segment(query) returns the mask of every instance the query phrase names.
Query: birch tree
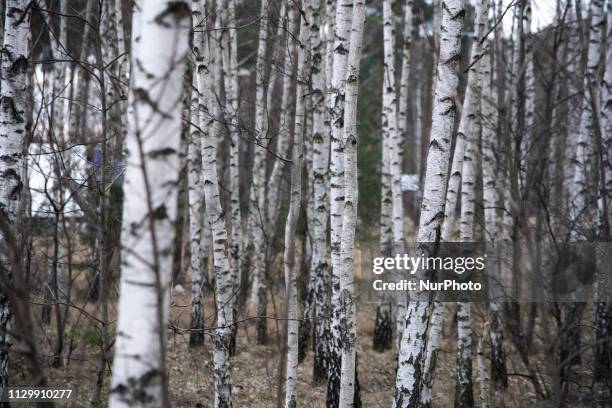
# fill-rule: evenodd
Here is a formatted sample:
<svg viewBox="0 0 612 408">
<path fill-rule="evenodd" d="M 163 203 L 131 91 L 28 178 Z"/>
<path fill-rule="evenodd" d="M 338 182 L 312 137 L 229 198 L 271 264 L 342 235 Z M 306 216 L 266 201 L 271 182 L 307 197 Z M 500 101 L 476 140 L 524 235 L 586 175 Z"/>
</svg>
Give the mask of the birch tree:
<svg viewBox="0 0 612 408">
<path fill-rule="evenodd" d="M 411 57 L 413 6 L 413 0 L 406 0 L 404 7 L 405 11 L 404 20 L 402 54 L 401 71 L 398 96 L 397 127 L 396 140 L 392 142 L 396 151 L 391 163 L 393 206 L 393 230 L 394 254 L 403 254 L 405 250 L 404 229 L 404 214 L 401 184 L 401 172 L 404 140 L 419 140 L 419 132 L 415 132 L 412 139 L 409 135 L 408 104 L 410 99 L 409 90 Z M 396 302 L 396 310 L 395 314 L 397 341 L 398 346 L 403 331 L 407 297 L 405 293 L 399 290 Z M 415 143 L 413 148 L 417 149 L 419 145 Z"/>
<path fill-rule="evenodd" d="M 0 209 L 10 225 L 17 224 L 21 208 L 21 195 L 23 184 L 21 177 L 23 161 L 23 152 L 28 150 L 25 145 L 27 139 L 26 128 L 26 77 L 29 64 L 30 13 L 27 0 L 6 0 L 3 37 L 4 41 L 0 64 L 1 97 L 0 102 L 0 155 L 4 158 L 0 162 Z M 9 350 L 12 344 L 10 332 L 11 328 L 12 311 L 9 302 L 9 294 L 5 292 L 5 285 L 0 285 L 0 394 L 4 395 L 9 382 Z M 10 264 L 5 257 L 6 243 L 2 242 L 3 253 L 0 260 L 10 277 Z M 2 241 L 8 239 L 3 232 Z"/>
<path fill-rule="evenodd" d="M 461 46 L 461 38 L 465 11 L 463 1 L 459 0 L 447 0 L 442 2 L 442 19 L 440 35 L 440 54 L 437 69 L 434 103 L 432 117 L 432 128 L 426 167 L 425 180 L 417 240 L 418 244 L 417 253 L 431 254 L 432 250 L 428 244 L 437 241 L 443 218 L 448 166 L 450 158 L 450 147 L 457 102 L 458 74 Z M 416 406 L 418 400 L 422 377 L 422 363 L 425 351 L 427 322 L 430 313 L 429 304 L 422 294 L 417 294 L 417 300 L 411 300 L 408 305 L 406 315 L 406 323 L 399 350 L 394 403 L 395 407 Z M 415 279 L 425 279 L 426 271 L 418 270 Z"/>
<path fill-rule="evenodd" d="M 266 156 L 263 148 L 266 144 L 268 125 L 266 105 L 266 89 L 264 83 L 268 20 L 268 0 L 261 0 L 261 15 L 259 31 L 257 57 L 255 70 L 256 84 L 255 119 L 255 128 L 257 143 L 254 150 L 252 173 L 252 180 L 249 199 L 250 203 L 249 210 L 249 233 L 252 237 L 253 249 L 252 293 L 251 298 L 251 306 L 261 317 L 266 315 L 266 286 L 264 273 L 265 269 L 265 240 L 264 231 L 266 164 Z M 261 318 L 258 323 L 258 332 L 257 337 L 260 344 L 266 343 L 266 318 Z"/>
<path fill-rule="evenodd" d="M 464 104 L 464 108 L 457 136 L 465 139 L 465 149 L 462 162 L 461 183 L 461 215 L 459 237 L 462 242 L 470 243 L 475 241 L 474 233 L 476 200 L 477 150 L 481 128 L 481 100 L 483 75 L 482 62 L 486 50 L 484 46 L 484 36 L 487 31 L 489 0 L 481 0 L 476 5 L 476 24 L 466 95 L 467 99 Z M 472 382 L 472 336 L 470 303 L 459 302 L 457 306 L 458 346 L 455 403 L 455 407 L 470 407 L 474 405 L 474 400 Z"/>
<path fill-rule="evenodd" d="M 607 2 L 607 40 L 605 52 L 605 73 L 601 85 L 601 102 L 600 109 L 602 144 L 600 148 L 602 157 L 600 165 L 604 167 L 600 173 L 604 177 L 601 181 L 602 189 L 602 196 L 599 200 L 600 233 L 603 239 L 610 239 L 610 223 L 612 219 L 612 180 L 612 70 L 612 39 L 612 1 Z M 612 373 L 612 357 L 610 336 L 612 335 L 612 306 L 604 302 L 596 303 L 595 322 L 595 328 L 596 346 L 594 355 L 595 369 L 595 375 L 597 379 L 609 378 Z M 598 290 L 602 297 L 611 289 L 607 286 L 611 283 L 604 280 L 605 284 L 599 284 Z"/>
<path fill-rule="evenodd" d="M 169 3 L 159 0 L 147 1 L 146 7 L 136 7 L 133 19 L 132 50 L 133 73 L 130 97 L 131 113 L 128 120 L 129 129 L 127 175 L 125 180 L 126 198 L 124 202 L 124 230 L 121 238 L 125 249 L 120 286 L 119 313 L 109 405 L 113 407 L 156 406 L 169 406 L 166 366 L 166 329 L 168 320 L 173 221 L 176 216 L 176 202 L 180 141 L 180 106 L 184 64 L 188 50 L 190 6 L 182 1 Z"/>
<path fill-rule="evenodd" d="M 482 65 L 483 88 L 481 96 L 482 121 L 482 133 L 481 140 L 482 162 L 483 207 L 484 215 L 484 235 L 485 241 L 490 247 L 498 238 L 498 213 L 497 208 L 500 197 L 497 184 L 498 166 L 496 155 L 498 151 L 498 131 L 499 119 L 496 104 L 496 77 L 497 67 L 492 67 L 492 62 L 496 59 L 491 52 L 490 55 L 483 58 Z M 507 380 L 505 354 L 503 345 L 504 331 L 500 304 L 494 301 L 489 306 L 491 324 L 488 330 L 491 349 L 491 377 L 494 383 L 507 387 Z"/>
<path fill-rule="evenodd" d="M 190 126 L 190 139 L 188 145 L 188 186 L 191 265 L 191 310 L 190 335 L 189 340 L 190 346 L 197 346 L 204 343 L 203 297 L 204 271 L 207 265 L 202 263 L 201 249 L 202 241 L 202 229 L 204 225 L 204 206 L 202 201 L 204 194 L 203 185 L 201 181 L 202 171 L 202 160 L 201 133 L 198 126 Z M 200 0 L 192 0 L 193 53 L 195 57 L 194 63 L 196 67 L 203 65 L 204 44 L 206 44 L 204 38 L 206 25 L 203 11 L 205 7 Z M 197 72 L 194 72 L 191 106 L 191 123 L 200 124 L 200 95 L 198 91 L 198 85 Z"/>
<path fill-rule="evenodd" d="M 601 50 L 603 38 L 603 30 L 605 22 L 604 2 L 600 0 L 592 0 L 590 4 L 591 23 L 589 32 L 586 67 L 583 88 L 582 103 L 578 129 L 578 136 L 573 163 L 573 177 L 569 186 L 569 213 L 571 221 L 570 240 L 575 241 L 589 239 L 590 235 L 586 228 L 586 221 L 594 215 L 592 207 L 590 203 L 593 199 L 594 193 L 589 180 L 594 177 L 593 157 L 595 152 L 595 126 L 597 126 L 594 115 L 593 102 L 599 100 L 599 89 L 598 70 L 601 59 Z M 566 328 L 561 346 L 560 357 L 562 361 L 570 358 L 570 365 L 579 362 L 579 354 L 574 357 L 568 357 L 580 349 L 581 331 L 579 320 L 583 313 L 584 304 L 576 303 L 564 306 Z"/>
<path fill-rule="evenodd" d="M 213 270 L 216 283 L 217 315 L 217 327 L 213 336 L 213 363 L 215 396 L 214 407 L 232 407 L 230 374 L 231 370 L 229 357 L 233 320 L 232 298 L 233 294 L 233 282 L 228 255 L 229 247 L 228 235 L 225 223 L 225 218 L 220 200 L 219 185 L 216 161 L 217 157 L 217 145 L 223 131 L 223 125 L 221 121 L 221 108 L 217 102 L 219 99 L 214 97 L 213 79 L 221 79 L 221 51 L 215 41 L 208 41 L 208 59 L 206 59 L 206 46 L 202 65 L 197 67 L 198 77 L 198 90 L 201 96 L 200 105 L 200 129 L 210 129 L 202 133 L 202 159 L 204 191 L 206 206 L 206 215 L 212 231 Z M 221 15 L 227 2 L 223 1 L 217 4 L 214 28 L 219 32 L 222 26 Z"/>
<path fill-rule="evenodd" d="M 392 9 L 391 0 L 384 0 L 383 5 L 383 55 L 382 108 L 382 139 L 381 176 L 380 231 L 380 252 L 382 257 L 391 257 L 393 252 L 393 218 L 392 165 L 394 150 L 394 144 L 397 133 L 397 97 L 395 67 L 395 15 Z M 380 351 L 385 349 L 391 337 L 388 332 L 392 329 L 392 316 L 391 303 L 384 291 L 382 290 L 377 308 L 374 338 L 374 348 Z"/>
<path fill-rule="evenodd" d="M 312 309 L 309 316 L 312 320 L 314 327 L 313 346 L 314 352 L 313 379 L 318 382 L 322 381 L 327 374 L 326 363 L 326 347 L 325 328 L 326 318 L 329 310 L 327 306 L 327 284 L 329 280 L 327 276 L 329 270 L 327 241 L 329 209 L 327 190 L 328 177 L 330 140 L 327 120 L 328 114 L 326 107 L 326 69 L 325 65 L 326 47 L 322 24 L 320 2 L 315 0 L 308 3 L 309 13 L 312 19 L 310 41 L 311 62 L 312 106 L 313 110 L 312 125 L 312 137 L 313 197 L 314 215 L 312 219 L 313 239 L 310 273 L 313 287 L 309 288 L 312 305 Z"/>
<path fill-rule="evenodd" d="M 236 18 L 235 13 L 235 0 L 227 0 L 227 7 L 224 11 L 225 21 L 227 28 L 225 35 L 226 43 L 223 58 L 223 64 L 226 68 L 225 84 L 226 98 L 226 113 L 229 117 L 230 147 L 230 157 L 229 161 L 230 173 L 230 214 L 231 236 L 230 261 L 234 293 L 232 300 L 235 318 L 237 314 L 238 291 L 242 284 L 242 272 L 240 262 L 242 242 L 242 216 L 240 206 L 240 139 L 238 119 L 239 109 L 238 75 Z M 235 347 L 235 336 L 237 332 L 237 326 L 233 326 L 233 343 Z"/>
<path fill-rule="evenodd" d="M 330 174 L 330 229 L 331 267 L 331 285 L 332 289 L 331 302 L 332 315 L 330 325 L 330 333 L 327 399 L 328 406 L 336 407 L 340 392 L 340 380 L 341 360 L 340 347 L 339 343 L 341 311 L 340 294 L 341 256 L 340 258 L 342 226 L 342 205 L 344 201 L 344 173 L 342 155 L 342 136 L 344 129 L 344 119 L 345 85 L 347 65 L 347 52 L 349 46 L 353 4 L 353 0 L 337 0 L 334 33 L 333 60 L 330 89 L 330 121 L 331 129 Z"/>
<path fill-rule="evenodd" d="M 309 19 L 312 15 L 302 16 L 296 8 L 294 13 L 290 13 L 290 18 L 295 19 L 291 14 L 299 15 L 300 28 L 297 67 L 298 65 L 295 117 L 295 123 L 292 158 L 290 196 L 290 204 L 285 227 L 284 270 L 285 280 L 285 291 L 287 322 L 287 357 L 285 399 L 285 408 L 297 408 L 297 376 L 298 354 L 298 333 L 299 327 L 296 277 L 295 264 L 295 234 L 301 206 L 302 192 L 303 143 L 306 115 L 306 100 L 308 92 L 309 66 L 309 46 L 308 42 L 310 27 Z"/>
<path fill-rule="evenodd" d="M 341 320 L 340 333 L 341 337 L 340 346 L 342 359 L 341 368 L 341 383 L 339 401 L 339 407 L 355 407 L 354 401 L 360 397 L 356 393 L 356 338 L 355 315 L 355 301 L 353 295 L 353 262 L 355 242 L 355 231 L 357 219 L 358 192 L 357 171 L 357 103 L 359 80 L 359 72 L 365 17 L 365 0 L 355 0 L 353 6 L 352 21 L 347 66 L 345 89 L 344 126 L 342 137 L 344 181 L 344 201 L 342 217 L 342 228 L 340 256 L 341 260 L 340 291 Z"/>
</svg>

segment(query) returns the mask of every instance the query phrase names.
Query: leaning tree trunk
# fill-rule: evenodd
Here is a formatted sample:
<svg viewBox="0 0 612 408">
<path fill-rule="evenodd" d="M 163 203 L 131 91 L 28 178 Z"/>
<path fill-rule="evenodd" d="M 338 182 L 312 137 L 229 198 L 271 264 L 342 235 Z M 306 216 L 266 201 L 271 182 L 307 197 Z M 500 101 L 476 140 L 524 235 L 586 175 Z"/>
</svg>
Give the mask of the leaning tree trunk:
<svg viewBox="0 0 612 408">
<path fill-rule="evenodd" d="M 21 204 L 23 152 L 27 151 L 26 140 L 26 116 L 27 74 L 29 59 L 30 14 L 27 0 L 7 0 L 5 5 L 3 50 L 0 63 L 1 96 L 0 101 L 0 154 L 4 159 L 0 163 L 0 208 L 7 222 L 14 226 L 18 223 Z M 9 350 L 13 342 L 10 335 L 12 314 L 8 294 L 4 292 L 4 285 L 0 285 L 0 395 L 3 395 L 9 382 Z M 9 263 L 4 254 L 7 249 L 3 242 L 0 259 L 9 277 L 11 272 Z M 2 241 L 8 238 L 2 233 Z"/>
<path fill-rule="evenodd" d="M 285 227 L 285 237 L 284 262 L 287 338 L 287 356 L 285 394 L 285 408 L 297 408 L 297 376 L 298 354 L 298 329 L 299 331 L 297 292 L 295 264 L 295 237 L 297 224 L 300 212 L 302 195 L 303 139 L 305 130 L 306 110 L 306 99 L 308 94 L 309 48 L 308 39 L 310 28 L 310 15 L 304 16 L 298 13 L 296 8 L 295 13 L 290 13 L 289 18 L 294 19 L 291 14 L 297 14 L 301 22 L 300 26 L 299 43 L 297 65 L 298 69 L 297 78 L 298 83 L 296 95 L 295 116 L 295 125 L 293 146 L 290 188 L 290 204 Z"/>
<path fill-rule="evenodd" d="M 458 76 L 461 48 L 461 40 L 465 8 L 462 0 L 445 0 L 443 4 L 440 37 L 440 54 L 438 64 L 434 103 L 432 117 L 432 129 L 427 160 L 427 165 L 417 240 L 417 253 L 432 254 L 433 248 L 428 244 L 437 242 L 444 213 L 444 203 L 453 127 L 455 117 L 458 86 Z M 407 308 L 406 319 L 407 323 L 400 345 L 394 403 L 394 407 L 403 407 L 414 406 L 418 404 L 422 373 L 422 363 L 425 351 L 427 324 L 429 317 L 429 304 L 426 293 L 416 293 L 416 299 L 410 302 Z M 424 279 L 427 271 L 419 270 L 414 278 Z"/>
<path fill-rule="evenodd" d="M 119 313 L 109 405 L 113 407 L 148 407 L 169 406 L 166 366 L 166 331 L 168 319 L 171 277 L 170 268 L 173 241 L 172 237 L 173 225 L 176 215 L 176 201 L 179 160 L 181 117 L 180 107 L 184 62 L 188 53 L 188 36 L 190 25 L 190 7 L 185 1 L 169 3 L 161 0 L 150 0 L 145 7 L 137 8 L 133 18 L 132 57 L 134 70 L 132 76 L 132 90 L 130 94 L 131 114 L 127 122 L 130 129 L 127 148 L 129 153 L 125 183 L 124 219 L 122 240 L 125 250 L 120 285 Z"/>
<path fill-rule="evenodd" d="M 358 192 L 357 167 L 357 103 L 359 79 L 359 72 L 365 17 L 365 0 L 355 0 L 353 5 L 352 22 L 348 56 L 345 88 L 344 127 L 342 136 L 344 181 L 344 199 L 342 215 L 342 228 L 340 253 L 341 269 L 339 286 L 340 290 L 340 305 L 341 309 L 340 320 L 341 384 L 339 402 L 339 408 L 360 406 L 356 373 L 356 337 L 355 314 L 355 300 L 353 296 L 353 262 L 355 243 L 355 231 L 357 219 Z"/>
</svg>

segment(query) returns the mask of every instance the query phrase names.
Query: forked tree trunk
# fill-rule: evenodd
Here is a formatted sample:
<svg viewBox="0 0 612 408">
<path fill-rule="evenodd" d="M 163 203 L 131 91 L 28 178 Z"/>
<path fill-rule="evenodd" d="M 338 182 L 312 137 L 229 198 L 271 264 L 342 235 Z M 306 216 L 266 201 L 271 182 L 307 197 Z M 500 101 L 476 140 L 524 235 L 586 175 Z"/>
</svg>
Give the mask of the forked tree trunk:
<svg viewBox="0 0 612 408">
<path fill-rule="evenodd" d="M 27 0 L 7 0 L 5 7 L 3 36 L 4 40 L 0 64 L 1 95 L 0 102 L 0 155 L 5 159 L 0 162 L 0 206 L 8 223 L 14 225 L 18 223 L 22 187 L 21 172 L 23 164 L 22 152 L 27 151 L 26 140 L 26 118 L 27 72 L 29 64 L 30 13 Z M 4 393 L 9 383 L 9 350 L 12 344 L 11 336 L 8 332 L 11 328 L 12 312 L 8 295 L 3 289 L 5 285 L 1 285 L 0 294 L 0 396 Z M 10 265 L 3 252 L 0 261 L 10 276 Z M 3 240 L 8 238 L 2 234 Z"/>
<path fill-rule="evenodd" d="M 147 1 L 147 7 L 137 8 L 133 18 L 132 51 L 133 68 L 132 91 L 130 95 L 131 113 L 128 120 L 130 131 L 128 141 L 129 156 L 125 184 L 123 247 L 126 248 L 120 286 L 119 313 L 109 405 L 113 407 L 169 407 L 166 365 L 166 331 L 168 323 L 173 225 L 176 215 L 176 201 L 179 161 L 181 117 L 180 107 L 184 62 L 188 53 L 188 35 L 190 27 L 190 6 L 184 1 L 169 3 L 159 0 Z"/>
<path fill-rule="evenodd" d="M 442 15 L 440 48 L 432 120 L 432 129 L 427 160 L 427 166 L 417 241 L 417 253 L 431 254 L 433 249 L 429 243 L 437 241 L 444 214 L 444 203 L 453 127 L 455 117 L 458 82 L 459 59 L 464 15 L 465 11 L 463 1 L 459 0 L 445 0 L 441 9 Z M 417 406 L 422 377 L 422 364 L 425 351 L 427 323 L 430 312 L 426 293 L 416 293 L 417 297 L 408 304 L 406 316 L 406 326 L 400 345 L 394 403 L 394 407 Z M 425 278 L 425 271 L 419 270 L 414 278 L 421 279 Z"/>
</svg>

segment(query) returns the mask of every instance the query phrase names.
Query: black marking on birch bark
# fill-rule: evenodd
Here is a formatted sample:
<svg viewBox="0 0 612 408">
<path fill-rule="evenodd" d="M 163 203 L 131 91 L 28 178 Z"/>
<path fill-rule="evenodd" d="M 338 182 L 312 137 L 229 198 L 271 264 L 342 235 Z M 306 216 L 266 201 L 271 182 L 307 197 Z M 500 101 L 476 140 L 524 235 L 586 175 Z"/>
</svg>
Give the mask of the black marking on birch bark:
<svg viewBox="0 0 612 408">
<path fill-rule="evenodd" d="M 5 95 L 0 102 L 2 107 L 3 111 L 8 113 L 11 117 L 13 124 L 22 123 L 24 122 L 23 115 L 22 117 L 23 111 L 18 111 L 15 105 L 14 98 Z"/>
<path fill-rule="evenodd" d="M 175 149 L 170 147 L 166 147 L 166 148 L 159 149 L 148 152 L 147 156 L 152 159 L 156 159 L 162 157 L 168 156 L 177 153 Z"/>
</svg>

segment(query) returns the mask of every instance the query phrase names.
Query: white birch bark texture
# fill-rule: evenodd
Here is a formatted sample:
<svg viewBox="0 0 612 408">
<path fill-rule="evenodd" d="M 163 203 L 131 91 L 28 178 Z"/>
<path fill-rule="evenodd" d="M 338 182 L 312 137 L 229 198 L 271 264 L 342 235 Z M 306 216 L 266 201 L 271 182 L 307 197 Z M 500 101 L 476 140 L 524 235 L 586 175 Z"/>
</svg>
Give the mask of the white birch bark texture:
<svg viewBox="0 0 612 408">
<path fill-rule="evenodd" d="M 354 407 L 356 398 L 356 375 L 355 371 L 356 347 L 355 304 L 353 293 L 353 263 L 355 243 L 355 233 L 357 218 L 358 194 L 357 155 L 357 105 L 360 63 L 365 17 L 365 0 L 354 0 L 345 86 L 344 126 L 342 138 L 344 168 L 344 201 L 342 219 L 341 251 L 340 302 L 341 309 L 340 346 L 342 359 L 341 368 L 341 382 L 339 404 L 339 408 Z"/>
<path fill-rule="evenodd" d="M 0 103 L 0 209 L 4 214 L 9 223 L 15 224 L 18 218 L 21 201 L 21 192 L 24 184 L 21 178 L 23 162 L 22 152 L 28 150 L 24 144 L 26 140 L 26 89 L 29 51 L 28 47 L 30 28 L 30 14 L 27 0 L 7 0 L 5 5 L 3 42 L 3 50 L 0 62 L 0 80 L 2 85 Z M 12 340 L 10 334 L 12 314 L 7 294 L 0 288 L 0 395 L 4 392 L 9 380 L 9 349 L 12 344 Z M 3 255 L 0 260 L 10 275 L 10 266 Z"/>
<path fill-rule="evenodd" d="M 299 43 L 297 65 L 298 69 L 295 114 L 295 123 L 292 159 L 290 197 L 290 204 L 285 229 L 284 269 L 285 281 L 287 317 L 287 357 L 285 395 L 285 408 L 297 408 L 297 400 L 298 333 L 299 329 L 298 313 L 297 280 L 295 265 L 295 237 L 297 224 L 300 212 L 302 195 L 303 139 L 305 130 L 306 112 L 306 100 L 308 93 L 309 67 L 309 46 L 308 42 L 310 27 L 308 19 L 300 13 L 296 7 L 290 11 L 289 16 L 293 21 L 298 16 L 300 23 Z"/>
<path fill-rule="evenodd" d="M 612 1 L 608 1 L 607 6 L 607 28 L 605 56 L 605 72 L 601 87 L 601 111 L 600 115 L 601 119 L 601 133 L 603 137 L 603 147 L 605 168 L 604 171 L 605 176 L 604 189 L 607 195 L 607 200 L 600 211 L 602 215 L 606 212 L 607 216 L 608 228 L 611 228 L 612 218 L 612 117 Z"/>
<path fill-rule="evenodd" d="M 393 12 L 391 0 L 383 0 L 383 54 L 382 111 L 382 149 L 381 172 L 381 200 L 380 223 L 380 252 L 383 257 L 392 257 L 394 239 L 393 232 L 393 210 L 394 198 L 392 188 L 392 165 L 394 153 L 395 141 L 397 137 L 397 97 L 395 67 L 395 13 Z M 374 335 L 374 347 L 381 352 L 388 347 L 391 339 L 392 325 L 392 314 L 391 299 L 385 292 L 381 290 L 376 315 L 376 323 Z"/>
<path fill-rule="evenodd" d="M 605 70 L 600 89 L 600 102 L 601 156 L 601 186 L 601 193 L 598 201 L 599 223 L 599 236 L 604 240 L 610 240 L 610 224 L 612 217 L 612 206 L 610 202 L 612 198 L 612 59 L 612 1 L 607 1 L 607 29 L 605 55 Z M 594 324 L 595 328 L 595 348 L 593 357 L 595 370 L 595 378 L 601 382 L 612 375 L 612 342 L 609 338 L 612 334 L 612 304 L 599 301 L 595 306 Z M 611 290 L 612 281 L 601 272 L 597 285 L 597 294 L 599 299 L 605 298 L 606 294 Z"/>
<path fill-rule="evenodd" d="M 217 310 L 217 327 L 212 338 L 213 346 L 213 363 L 215 396 L 214 401 L 214 408 L 232 407 L 229 353 L 230 349 L 233 319 L 232 299 L 233 295 L 233 284 L 229 258 L 229 244 L 225 218 L 221 204 L 219 188 L 219 179 L 217 167 L 217 145 L 223 133 L 223 124 L 221 120 L 221 110 L 217 98 L 213 97 L 213 80 L 222 78 L 220 61 L 221 57 L 221 51 L 215 41 L 208 41 L 208 54 L 205 47 L 201 66 L 197 67 L 198 77 L 198 90 L 201 96 L 200 107 L 200 127 L 203 131 L 202 138 L 202 177 L 206 207 L 205 213 L 212 230 L 213 270 L 216 283 L 215 290 Z M 216 31 L 221 31 L 221 13 L 217 13 L 214 26 Z"/>
<path fill-rule="evenodd" d="M 240 259 L 242 252 L 242 216 L 240 206 L 240 138 L 238 118 L 239 112 L 238 72 L 237 51 L 237 38 L 235 8 L 235 0 L 228 0 L 225 26 L 227 27 L 227 40 L 223 62 L 227 72 L 225 79 L 226 101 L 227 101 L 226 112 L 229 117 L 230 147 L 230 175 L 230 215 L 231 235 L 230 262 L 234 294 L 232 298 L 234 313 L 237 314 L 237 302 L 239 298 L 238 294 L 242 284 L 242 273 Z M 235 334 L 237 326 L 233 326 Z"/>
<path fill-rule="evenodd" d="M 457 107 L 458 75 L 461 47 L 461 40 L 465 10 L 463 0 L 443 0 L 441 9 L 442 17 L 440 36 L 440 54 L 437 69 L 437 76 L 432 117 L 432 128 L 426 166 L 425 180 L 417 240 L 419 244 L 416 252 L 428 254 L 432 252 L 430 244 L 439 240 L 440 230 L 444 215 L 444 205 L 453 126 Z M 426 340 L 427 323 L 429 314 L 429 303 L 422 295 L 417 293 L 418 300 L 411 300 L 407 306 L 406 325 L 400 345 L 394 403 L 394 407 L 405 407 L 418 405 Z M 416 279 L 426 278 L 426 271 L 421 270 L 416 273 Z"/>
<path fill-rule="evenodd" d="M 340 392 L 341 357 L 339 340 L 341 320 L 340 289 L 341 263 L 340 252 L 342 228 L 342 207 L 344 203 L 344 178 L 342 142 L 344 123 L 345 84 L 353 4 L 353 0 L 337 0 L 336 8 L 331 83 L 329 91 L 330 95 L 330 115 L 331 137 L 330 160 L 330 240 L 332 272 L 331 277 L 332 294 L 331 299 L 331 306 L 332 312 L 329 348 L 330 356 L 328 368 L 329 373 L 327 394 L 328 406 L 337 406 Z"/>
<path fill-rule="evenodd" d="M 283 66 L 282 70 L 283 74 L 281 102 L 281 111 L 279 129 L 276 139 L 276 145 L 275 154 L 281 158 L 285 158 L 290 154 L 291 140 L 291 124 L 294 101 L 292 91 L 292 84 L 294 81 L 296 46 L 296 28 L 297 24 L 295 16 L 291 12 L 289 7 L 286 27 L 287 31 L 286 40 L 282 47 L 285 51 Z M 268 239 L 271 239 L 274 233 L 280 207 L 279 198 L 279 192 L 283 181 L 282 177 L 285 167 L 285 161 L 276 158 L 267 185 L 268 190 L 267 193 L 265 210 L 266 224 L 265 232 Z"/>
<path fill-rule="evenodd" d="M 267 31 L 269 19 L 269 9 L 268 0 L 262 0 L 255 78 L 256 84 L 255 119 L 255 130 L 257 143 L 254 149 L 254 155 L 252 171 L 252 180 L 250 192 L 249 219 L 249 231 L 252 236 L 253 248 L 252 290 L 250 298 L 251 308 L 260 313 L 260 304 L 265 305 L 265 293 L 266 289 L 264 276 L 265 260 L 265 238 L 264 234 L 265 214 L 266 153 L 263 147 L 267 145 L 266 141 L 268 128 L 266 105 L 266 90 L 264 81 L 267 38 Z M 265 318 L 259 323 L 263 328 L 263 333 L 258 329 L 258 340 L 260 344 L 266 342 L 265 329 Z"/>
<path fill-rule="evenodd" d="M 191 317 L 189 342 L 190 346 L 202 345 L 204 341 L 203 298 L 204 269 L 208 266 L 203 263 L 201 248 L 202 242 L 202 230 L 204 226 L 204 205 L 203 201 L 204 193 L 202 181 L 202 159 L 201 140 L 202 136 L 198 126 L 190 126 L 190 139 L 188 145 L 188 185 L 189 219 L 191 278 Z M 194 63 L 193 88 L 191 94 L 191 123 L 200 124 L 200 96 L 198 90 L 197 73 L 195 69 L 202 64 L 205 31 L 206 26 L 204 22 L 202 0 L 191 0 L 192 14 L 193 44 L 195 59 Z"/>
<path fill-rule="evenodd" d="M 481 111 L 480 107 L 482 88 L 482 62 L 485 51 L 483 38 L 487 30 L 489 0 L 480 0 L 476 5 L 476 27 L 472 47 L 472 53 L 466 95 L 469 99 L 464 105 L 458 135 L 464 137 L 465 149 L 462 162 L 461 185 L 461 212 L 459 238 L 461 242 L 474 242 L 476 186 L 476 173 L 477 149 L 479 140 L 481 123 L 480 117 Z M 457 324 L 458 328 L 456 385 L 455 394 L 455 408 L 468 408 L 474 405 L 472 378 L 472 336 L 470 303 L 457 303 Z"/>
<path fill-rule="evenodd" d="M 327 241 L 329 209 L 329 198 L 327 193 L 328 183 L 329 153 L 330 144 L 328 114 L 326 107 L 326 71 L 325 67 L 326 45 L 323 35 L 320 2 L 316 0 L 310 0 L 309 5 L 309 14 L 312 18 L 310 43 L 311 57 L 311 69 L 313 120 L 312 150 L 313 182 L 313 203 L 314 211 L 312 220 L 313 240 L 310 273 L 313 277 L 314 285 L 312 289 L 312 310 L 310 316 L 313 320 L 314 328 L 313 347 L 314 351 L 313 374 L 314 381 L 321 381 L 327 375 L 326 358 L 326 350 L 325 325 L 328 312 L 327 288 L 329 280 L 327 276 L 329 270 Z"/>
<path fill-rule="evenodd" d="M 570 215 L 574 225 L 571 235 L 574 240 L 583 239 L 585 232 L 582 223 L 590 219 L 591 209 L 589 204 L 589 196 L 593 193 L 589 191 L 588 181 L 591 175 L 594 148 L 595 144 L 595 125 L 592 99 L 599 100 L 599 83 L 597 76 L 600 60 L 604 23 L 605 25 L 604 0 L 592 0 L 590 5 L 591 21 L 589 33 L 587 63 L 584 82 L 582 110 L 580 117 L 577 146 L 574 161 L 574 175 L 570 187 Z"/>
<path fill-rule="evenodd" d="M 481 96 L 482 128 L 481 145 L 482 161 L 483 210 L 484 214 L 484 239 L 488 246 L 497 241 L 499 228 L 498 223 L 499 218 L 497 208 L 500 197 L 496 180 L 499 172 L 496 155 L 498 151 L 498 138 L 497 131 L 499 123 L 499 117 L 496 105 L 497 98 L 496 91 L 496 77 L 497 68 L 491 62 L 495 60 L 492 51 L 489 56 L 485 56 L 482 62 L 483 88 Z M 491 324 L 488 331 L 491 349 L 491 377 L 494 383 L 503 386 L 507 386 L 507 378 L 504 347 L 503 343 L 504 333 L 501 310 L 501 304 L 492 301 L 489 306 Z"/>
<path fill-rule="evenodd" d="M 401 185 L 401 176 L 403 152 L 403 141 L 411 140 L 409 133 L 408 107 L 410 98 L 409 91 L 412 35 L 413 5 L 413 0 L 406 0 L 404 7 L 405 11 L 404 20 L 402 55 L 399 89 L 399 100 L 398 105 L 396 141 L 391 140 L 396 150 L 391 165 L 393 205 L 393 229 L 394 253 L 399 254 L 405 252 L 404 227 L 404 212 Z M 406 310 L 407 295 L 402 291 L 397 291 L 396 308 L 395 314 L 397 347 L 398 345 L 405 325 L 404 318 Z M 413 138 L 419 138 L 416 133 Z"/>
<path fill-rule="evenodd" d="M 491 406 L 490 397 L 490 379 L 486 364 L 485 350 L 484 341 L 486 334 L 486 326 L 485 331 L 479 338 L 477 346 L 477 367 L 479 383 L 479 400 L 481 408 L 488 408 Z"/>
<path fill-rule="evenodd" d="M 188 51 L 188 35 L 190 27 L 190 6 L 182 1 L 169 3 L 161 0 L 152 0 L 135 6 L 132 40 L 132 59 L 134 68 L 130 98 L 130 105 L 127 170 L 126 174 L 122 240 L 124 251 L 118 310 L 117 336 L 109 405 L 113 407 L 155 407 L 168 405 L 167 382 L 165 367 L 165 337 L 169 308 L 170 272 L 173 223 L 176 216 L 176 201 L 179 167 L 181 116 L 181 98 L 184 64 Z"/>
</svg>

